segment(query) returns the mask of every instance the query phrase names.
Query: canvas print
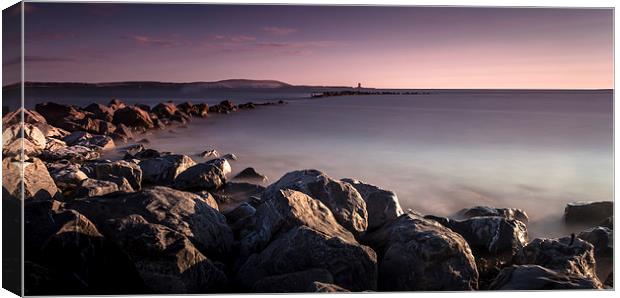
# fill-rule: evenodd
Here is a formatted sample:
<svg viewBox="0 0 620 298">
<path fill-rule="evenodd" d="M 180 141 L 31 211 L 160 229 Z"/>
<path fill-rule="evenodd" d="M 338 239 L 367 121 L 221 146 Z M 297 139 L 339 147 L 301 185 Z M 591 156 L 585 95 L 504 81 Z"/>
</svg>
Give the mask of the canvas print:
<svg viewBox="0 0 620 298">
<path fill-rule="evenodd" d="M 23 295 L 70 295 L 440 291 L 613 289 L 613 8 L 373 6 L 21 2 L 3 11 L 3 190 L 3 287 Z"/>
</svg>

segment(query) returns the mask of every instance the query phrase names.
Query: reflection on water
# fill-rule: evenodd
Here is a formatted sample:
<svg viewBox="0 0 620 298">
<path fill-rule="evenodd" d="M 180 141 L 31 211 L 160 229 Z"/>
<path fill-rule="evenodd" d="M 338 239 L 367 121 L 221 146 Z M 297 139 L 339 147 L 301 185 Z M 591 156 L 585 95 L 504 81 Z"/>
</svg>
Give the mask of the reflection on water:
<svg viewBox="0 0 620 298">
<path fill-rule="evenodd" d="M 512 92 L 447 93 L 401 96 L 395 95 L 339 97 L 290 101 L 289 105 L 268 107 L 205 119 L 194 120 L 187 129 L 176 128 L 176 133 L 165 131 L 150 136 L 152 148 L 194 155 L 211 146 L 224 153 L 233 152 L 240 158 L 232 166 L 237 172 L 251 165 L 274 181 L 289 171 L 307 168 L 321 169 L 333 178 L 353 177 L 396 192 L 404 208 L 411 208 L 425 214 L 449 215 L 464 207 L 479 205 L 523 208 L 529 215 L 531 236 L 559 236 L 568 232 L 559 221 L 567 202 L 585 200 L 613 200 L 612 91 Z"/>
</svg>

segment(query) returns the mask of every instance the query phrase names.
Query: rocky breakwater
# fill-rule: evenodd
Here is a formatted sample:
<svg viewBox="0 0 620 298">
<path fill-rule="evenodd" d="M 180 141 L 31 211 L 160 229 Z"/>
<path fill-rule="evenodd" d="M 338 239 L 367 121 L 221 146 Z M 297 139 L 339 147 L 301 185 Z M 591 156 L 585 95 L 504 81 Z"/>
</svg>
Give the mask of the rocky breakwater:
<svg viewBox="0 0 620 298">
<path fill-rule="evenodd" d="M 480 206 L 462 210 L 449 217 L 426 216 L 412 210 L 404 210 L 394 192 L 352 178 L 335 179 L 317 169 L 291 171 L 265 188 L 248 182 L 269 180 L 255 169 L 234 170 L 236 156 L 229 154 L 221 156 L 214 149 L 204 156 L 206 160 L 195 160 L 187 155 L 156 151 L 140 144 L 115 148 L 115 138 L 109 134 L 98 134 L 90 130 L 75 130 L 71 125 L 88 122 L 79 117 L 81 113 L 116 126 L 125 125 L 132 133 L 205 115 L 209 112 L 206 106 L 196 109 L 188 105 L 161 104 L 153 108 L 129 106 L 115 100 L 107 106 L 89 106 L 88 111 L 74 107 L 54 108 L 65 120 L 53 119 L 72 131 L 51 125 L 45 116 L 34 111 L 24 111 L 30 133 L 6 132 L 12 139 L 5 144 L 29 142 L 28 156 L 7 149 L 3 157 L 4 173 L 14 173 L 23 158 L 24 176 L 3 176 L 3 199 L 18 205 L 19 186 L 23 183 L 25 190 L 25 286 L 27 295 L 175 293 L 400 291 L 485 290 L 598 289 L 612 286 L 613 266 L 613 220 L 600 210 L 600 203 L 570 204 L 567 208 L 567 221 L 578 207 L 580 214 L 591 214 L 595 223 L 581 233 L 555 239 L 528 239 L 528 216 L 523 210 Z M 97 155 L 104 150 L 118 150 L 125 155 L 119 160 L 102 160 Z M 229 102 L 213 110 L 232 111 Z M 11 123 L 16 115 L 7 115 L 2 122 Z M 127 122 L 118 122 L 128 114 Z"/>
</svg>

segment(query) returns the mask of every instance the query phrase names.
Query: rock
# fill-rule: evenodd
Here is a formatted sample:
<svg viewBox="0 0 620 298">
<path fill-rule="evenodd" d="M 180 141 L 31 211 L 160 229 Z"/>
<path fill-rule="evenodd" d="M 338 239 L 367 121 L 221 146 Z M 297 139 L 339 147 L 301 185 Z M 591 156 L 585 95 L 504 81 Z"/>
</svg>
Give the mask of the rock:
<svg viewBox="0 0 620 298">
<path fill-rule="evenodd" d="M 100 196 L 120 191 L 119 190 L 119 186 L 115 183 L 110 181 L 99 180 L 88 178 L 83 180 L 80 186 L 76 191 L 75 196 L 81 198 Z"/>
<path fill-rule="evenodd" d="M 154 128 L 154 124 L 150 117 L 148 113 L 135 106 L 126 106 L 115 111 L 113 119 L 113 123 L 117 125 L 122 124 L 133 127 L 143 128 L 144 129 L 150 129 Z"/>
<path fill-rule="evenodd" d="M 333 283 L 333 279 L 332 275 L 328 270 L 319 268 L 279 275 L 266 277 L 256 282 L 252 289 L 252 293 L 294 293 L 305 292 L 316 282 L 321 282 L 330 284 Z"/>
<path fill-rule="evenodd" d="M 336 285 L 330 283 L 326 283 L 315 281 L 308 287 L 307 292 L 324 293 L 346 292 L 351 292 L 348 290 L 343 288 Z"/>
<path fill-rule="evenodd" d="M 135 156 L 136 154 L 141 152 L 145 150 L 146 149 L 144 145 L 140 144 L 136 144 L 128 146 L 120 149 L 119 152 L 131 155 L 131 156 Z"/>
<path fill-rule="evenodd" d="M 200 163 L 192 166 L 179 174 L 174 181 L 174 188 L 182 190 L 215 190 L 221 187 L 226 181 L 225 173 L 226 165 L 230 170 L 230 166 L 226 160 L 221 163 Z"/>
<path fill-rule="evenodd" d="M 404 291 L 473 290 L 478 288 L 478 274 L 474 257 L 468 244 L 462 236 L 434 221 L 426 219 L 419 215 L 409 211 L 390 223 L 364 236 L 362 242 L 374 248 L 380 254 L 379 273 L 379 291 Z"/>
<path fill-rule="evenodd" d="M 227 280 L 225 274 L 200 252 L 194 246 L 185 236 L 163 225 L 150 223 L 139 215 L 131 215 L 111 222 L 114 238 L 121 248 L 129 254 L 142 278 L 153 293 L 164 294 L 206 293 L 221 291 L 226 286 Z"/>
<path fill-rule="evenodd" d="M 214 158 L 218 158 L 219 157 L 219 153 L 214 149 L 208 149 L 204 151 L 199 155 L 206 159 Z"/>
<path fill-rule="evenodd" d="M 566 237 L 554 239 L 535 239 L 526 245 L 515 257 L 515 263 L 519 265 L 524 265 L 528 264 L 539 265 L 558 272 L 573 275 L 578 275 L 593 279 L 597 279 L 593 245 L 585 241 L 573 236 L 571 237 Z"/>
<path fill-rule="evenodd" d="M 93 223 L 81 214 L 73 210 L 66 210 L 61 207 L 59 202 L 53 201 L 28 202 L 24 207 L 24 249 L 26 261 L 40 264 L 39 268 L 45 268 L 49 274 L 45 276 L 48 280 L 44 289 L 40 288 L 41 284 L 26 284 L 26 288 L 31 294 L 46 295 L 55 294 L 64 295 L 79 294 L 83 295 L 104 294 L 123 294 L 144 292 L 144 286 L 142 281 L 128 257 L 100 233 Z M 33 272 L 25 271 L 27 281 L 32 279 Z M 109 283 L 115 284 L 112 288 Z"/>
<path fill-rule="evenodd" d="M 116 126 L 110 122 L 105 121 L 97 119 L 95 119 L 96 125 L 98 129 L 94 132 L 94 133 L 102 135 L 108 135 L 114 133 L 116 130 Z"/>
<path fill-rule="evenodd" d="M 246 103 L 238 105 L 238 108 L 241 109 L 255 109 L 256 107 L 257 106 L 253 103 L 251 102 L 247 102 L 249 103 Z"/>
<path fill-rule="evenodd" d="M 230 161 L 236 161 L 238 159 L 236 155 L 231 153 L 229 153 L 224 155 L 220 158 Z"/>
<path fill-rule="evenodd" d="M 96 118 L 107 122 L 111 122 L 113 119 L 114 109 L 111 108 L 105 105 L 97 103 L 93 103 L 84 108 L 85 111 L 91 112 L 94 116 Z"/>
<path fill-rule="evenodd" d="M 262 174 L 256 172 L 254 168 L 250 167 L 248 167 L 237 174 L 233 179 L 234 180 L 239 180 L 243 181 L 254 182 L 263 183 L 268 181 L 268 178 Z"/>
<path fill-rule="evenodd" d="M 295 227 L 306 226 L 320 233 L 333 237 L 338 237 L 347 242 L 353 243 L 357 243 L 353 235 L 339 224 L 334 217 L 329 209 L 322 203 L 301 192 L 285 189 L 263 197 L 263 203 L 256 208 L 256 213 L 251 224 L 241 231 L 240 240 L 240 253 L 242 257 L 248 256 L 252 253 L 259 252 L 267 246 L 276 234 L 285 232 Z"/>
<path fill-rule="evenodd" d="M 613 230 L 605 227 L 594 227 L 579 233 L 577 237 L 588 242 L 594 246 L 594 255 L 596 263 L 596 269 L 597 275 L 600 281 L 606 281 L 612 276 L 613 270 Z"/>
<path fill-rule="evenodd" d="M 572 289 L 601 289 L 600 283 L 597 279 L 592 279 L 578 275 L 572 275 L 556 272 L 537 265 L 513 265 L 502 270 L 490 286 L 489 290 L 549 290 Z"/>
<path fill-rule="evenodd" d="M 141 109 L 145 111 L 150 113 L 151 111 L 151 107 L 149 105 L 143 104 L 136 104 L 134 105 Z"/>
<path fill-rule="evenodd" d="M 227 161 L 231 160 L 224 157 L 221 158 L 213 159 L 206 162 L 204 163 L 207 164 L 213 165 L 219 168 L 223 174 L 225 176 L 231 173 L 232 169 L 229 162 Z"/>
<path fill-rule="evenodd" d="M 193 192 L 201 198 L 211 207 L 219 211 L 219 206 L 217 202 L 214 198 L 209 192 L 205 191 L 204 191 Z"/>
<path fill-rule="evenodd" d="M 110 150 L 116 147 L 111 137 L 100 135 L 92 135 L 89 133 L 82 131 L 77 131 L 72 133 L 68 136 L 63 139 L 67 144 L 72 146 L 75 145 L 83 146 L 97 151 Z"/>
<path fill-rule="evenodd" d="M 377 273 L 376 268 L 376 254 L 369 248 L 353 242 L 346 241 L 339 237 L 333 237 L 304 226 L 300 226 L 292 229 L 282 234 L 260 253 L 252 255 L 238 271 L 238 279 L 244 287 L 250 289 L 260 280 L 270 276 L 274 276 L 312 269 L 324 269 L 330 272 L 336 285 L 355 291 L 376 290 Z"/>
<path fill-rule="evenodd" d="M 518 220 L 526 224 L 528 223 L 529 219 L 527 215 L 524 210 L 513 208 L 497 208 L 485 206 L 477 206 L 475 207 L 462 209 L 462 210 L 458 212 L 456 218 L 461 219 L 468 219 L 473 217 L 488 216 L 497 216 L 505 218 L 511 220 Z"/>
<path fill-rule="evenodd" d="M 610 216 L 613 216 L 613 211 L 614 209 L 612 201 L 601 201 L 599 202 L 582 202 L 570 203 L 565 207 L 565 211 L 564 215 L 566 223 L 590 223 L 594 224 L 599 222 Z"/>
<path fill-rule="evenodd" d="M 370 230 L 375 229 L 399 217 L 403 212 L 397 197 L 393 192 L 382 189 L 376 186 L 372 185 L 353 179 L 346 178 L 340 180 L 350 184 L 360 193 L 366 204 L 366 209 L 368 213 L 368 229 Z"/>
<path fill-rule="evenodd" d="M 118 99 L 113 99 L 108 103 L 108 107 L 109 107 L 113 110 L 111 111 L 115 111 L 126 107 L 126 104 L 120 100 Z"/>
<path fill-rule="evenodd" d="M 78 130 L 84 126 L 75 122 L 86 118 L 86 113 L 80 110 L 76 107 L 64 105 L 52 102 L 47 102 L 35 105 L 35 110 L 46 119 L 48 123 L 54 126 L 71 131 Z"/>
<path fill-rule="evenodd" d="M 204 118 L 208 117 L 209 105 L 205 103 L 200 103 L 202 104 L 197 104 L 194 106 L 195 110 L 195 114 L 193 114 L 191 115 L 203 118 Z"/>
<path fill-rule="evenodd" d="M 454 220 L 433 216 L 426 216 L 426 218 L 435 220 L 462 236 L 467 242 L 472 250 L 476 260 L 477 269 L 479 274 L 479 288 L 484 289 L 488 284 L 499 272 L 501 268 L 512 264 L 513 257 L 527 244 L 528 238 L 528 233 L 526 225 L 522 222 L 518 220 L 495 216 L 474 217 L 463 220 Z"/>
<path fill-rule="evenodd" d="M 231 210 L 244 203 L 254 204 L 255 198 L 260 198 L 265 189 L 263 186 L 247 183 L 242 183 L 228 182 L 219 189 L 212 193 L 219 206 L 221 212 L 225 214 Z"/>
<path fill-rule="evenodd" d="M 26 200 L 50 200 L 58 195 L 58 189 L 48 171 L 44 163 L 39 158 L 31 158 L 20 162 L 20 160 L 11 158 L 4 158 L 2 162 L 2 171 L 4 172 L 2 185 L 10 195 L 20 199 L 22 198 L 22 186 L 23 188 L 23 198 Z M 18 173 L 23 173 L 23 180 L 20 176 Z M 14 173 L 17 175 L 11 175 L 8 173 Z"/>
<path fill-rule="evenodd" d="M 130 128 L 127 126 L 123 124 L 118 124 L 113 132 L 115 134 L 120 137 L 127 139 L 133 139 L 134 137 L 132 132 Z"/>
<path fill-rule="evenodd" d="M 74 197 L 76 190 L 82 185 L 82 181 L 88 179 L 88 176 L 82 171 L 78 165 L 69 163 L 54 163 L 46 165 L 50 175 L 58 188 L 62 193 L 64 197 Z"/>
<path fill-rule="evenodd" d="M 142 160 L 140 161 L 139 165 L 142 171 L 143 183 L 146 183 L 158 185 L 172 185 L 179 174 L 180 174 L 196 164 L 190 157 L 183 155 L 170 154 L 159 157 Z"/>
<path fill-rule="evenodd" d="M 100 154 L 92 149 L 84 146 L 77 145 L 61 148 L 54 150 L 49 150 L 43 151 L 40 157 L 45 160 L 48 161 L 67 160 L 71 162 L 78 163 L 99 158 Z"/>
<path fill-rule="evenodd" d="M 325 174 L 317 170 L 303 170 L 291 172 L 286 174 L 279 180 L 268 187 L 265 191 L 264 195 L 268 197 L 273 195 L 276 191 L 284 189 L 290 189 L 300 191 L 315 199 L 319 200 L 329 208 L 339 223 L 357 236 L 364 232 L 368 225 L 368 215 L 366 209 L 366 203 L 354 187 L 347 183 L 340 182 L 332 179 Z"/>
<path fill-rule="evenodd" d="M 132 192 L 136 191 L 134 189 L 129 182 L 125 177 L 120 177 L 112 175 L 106 175 L 101 178 L 101 180 L 108 181 L 114 183 L 118 186 L 118 190 L 122 192 Z"/>
<path fill-rule="evenodd" d="M 32 124 L 25 123 L 24 125 L 17 124 L 7 127 L 5 127 L 2 135 L 3 147 L 3 155 L 8 156 L 20 156 L 22 153 L 29 156 L 35 156 L 40 154 L 46 147 L 46 140 L 45 136 L 37 127 Z"/>
<path fill-rule="evenodd" d="M 186 114 L 191 115 L 195 115 L 196 109 L 195 111 L 195 107 L 191 102 L 187 101 L 189 102 L 185 102 L 178 105 L 177 108 L 179 110 Z"/>
<path fill-rule="evenodd" d="M 614 221 L 613 218 L 615 217 L 611 216 L 610 216 L 601 221 L 597 226 L 605 227 L 610 229 L 613 230 Z"/>
<path fill-rule="evenodd" d="M 256 209 L 248 203 L 244 202 L 235 208 L 231 210 L 224 214 L 227 220 L 228 224 L 231 228 L 235 234 L 237 236 L 239 231 L 250 226 L 255 219 L 251 218 L 256 214 Z M 241 237 L 234 237 L 239 238 Z"/>
<path fill-rule="evenodd" d="M 140 140 L 136 143 L 145 144 L 151 143 L 150 142 L 148 139 L 144 138 Z"/>
<path fill-rule="evenodd" d="M 229 254 L 233 239 L 231 229 L 227 226 L 225 217 L 212 207 L 200 197 L 192 193 L 180 191 L 161 186 L 145 188 L 138 192 L 130 193 L 117 193 L 99 197 L 71 201 L 66 203 L 68 208 L 76 210 L 85 215 L 92 220 L 99 226 L 104 226 L 109 219 L 120 219 L 135 214 L 141 216 L 150 223 L 163 225 L 187 237 L 206 257 L 224 257 Z M 105 230 L 104 234 L 114 232 Z"/>
<path fill-rule="evenodd" d="M 52 138 L 48 138 L 44 150 L 51 151 L 59 150 L 67 147 L 67 145 L 64 141 Z"/>
<path fill-rule="evenodd" d="M 142 170 L 140 166 L 136 163 L 130 162 L 123 160 L 118 160 L 118 161 L 102 163 L 97 163 L 94 167 L 94 173 L 93 178 L 106 180 L 108 179 L 104 179 L 109 176 L 113 176 L 125 178 L 134 190 L 140 190 L 142 182 Z"/>
<path fill-rule="evenodd" d="M 23 123 L 35 124 L 36 125 L 41 124 L 45 124 L 47 123 L 46 119 L 42 115 L 35 111 L 22 108 L 16 110 L 7 114 L 2 117 L 2 127 L 5 128 L 14 125 L 22 123 L 22 112 L 23 114 Z"/>
<path fill-rule="evenodd" d="M 142 151 L 135 154 L 132 158 L 141 159 L 145 159 L 161 157 L 162 155 L 157 151 L 153 149 L 146 149 Z"/>
<path fill-rule="evenodd" d="M 171 102 L 168 102 L 164 103 L 160 103 L 153 108 L 152 108 L 151 112 L 157 115 L 159 118 L 170 119 L 175 115 L 178 110 L 175 104 Z"/>
<path fill-rule="evenodd" d="M 208 112 L 214 113 L 218 113 L 227 114 L 231 112 L 233 112 L 237 110 L 237 106 L 231 101 L 227 100 L 224 100 L 218 104 L 210 107 L 208 108 Z"/>
</svg>

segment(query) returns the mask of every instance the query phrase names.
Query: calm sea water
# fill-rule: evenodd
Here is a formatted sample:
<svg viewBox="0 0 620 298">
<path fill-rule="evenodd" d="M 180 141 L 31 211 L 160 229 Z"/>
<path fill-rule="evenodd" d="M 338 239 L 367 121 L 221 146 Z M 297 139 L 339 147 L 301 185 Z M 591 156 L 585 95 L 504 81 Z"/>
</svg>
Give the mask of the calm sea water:
<svg viewBox="0 0 620 298">
<path fill-rule="evenodd" d="M 149 135 L 151 148 L 191 155 L 198 161 L 196 154 L 211 146 L 222 153 L 234 153 L 240 158 L 232 164 L 234 172 L 250 166 L 275 181 L 289 171 L 310 168 L 319 169 L 334 178 L 352 177 L 394 191 L 404 208 L 410 208 L 425 214 L 449 215 L 463 208 L 478 205 L 523 208 L 531 218 L 530 236 L 560 236 L 581 228 L 567 228 L 560 222 L 565 204 L 572 201 L 613 200 L 613 91 L 517 91 L 443 92 L 439 91 L 425 95 L 373 95 L 290 100 L 287 105 L 261 107 L 254 110 L 193 120 L 188 128 L 174 128 Z"/>
</svg>

